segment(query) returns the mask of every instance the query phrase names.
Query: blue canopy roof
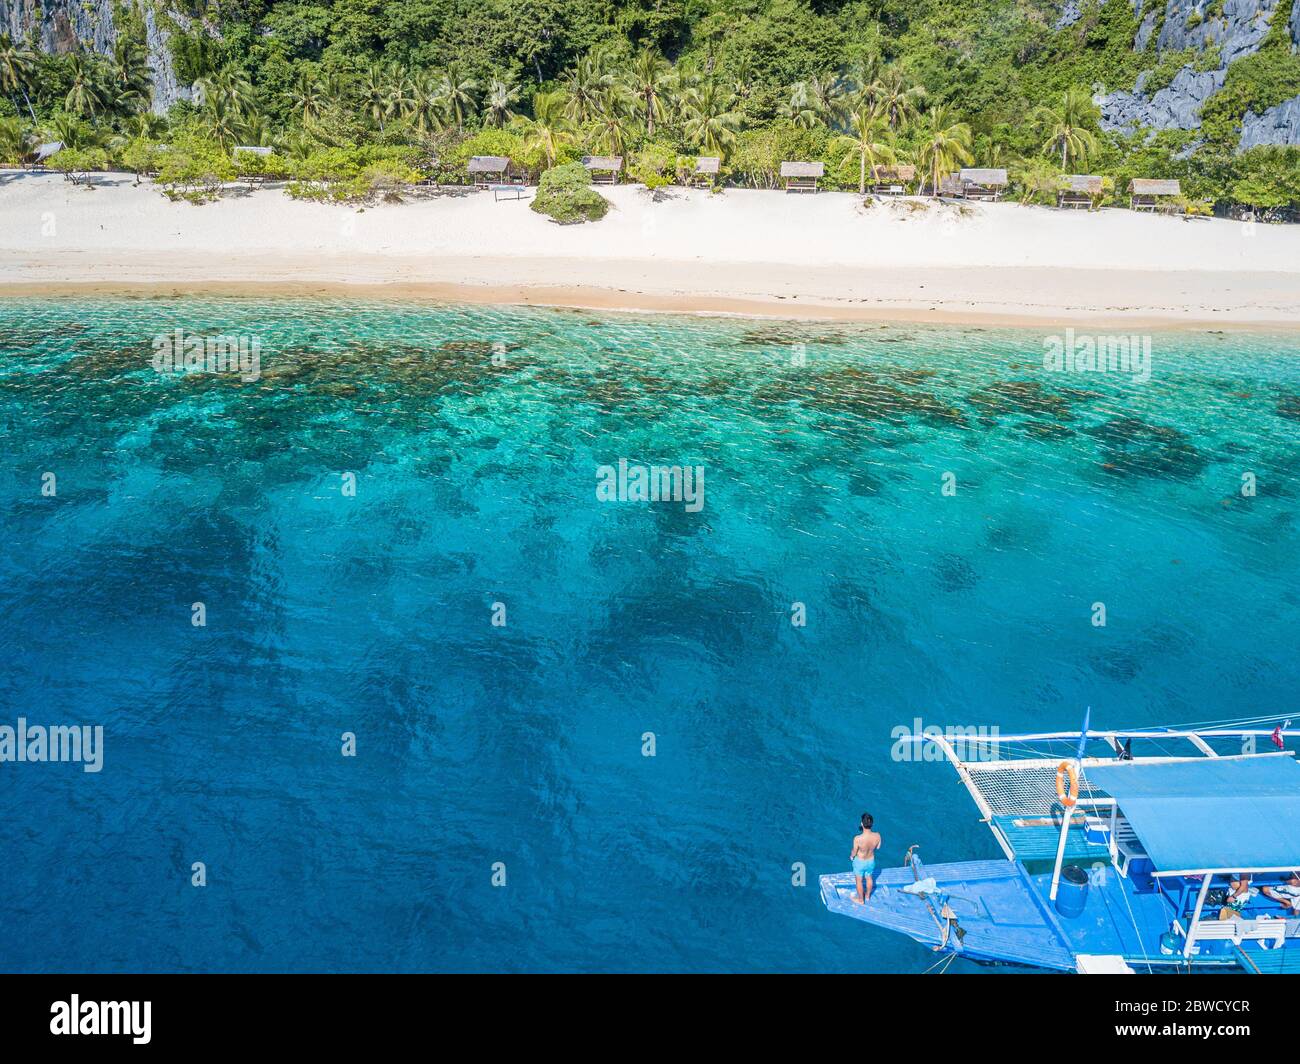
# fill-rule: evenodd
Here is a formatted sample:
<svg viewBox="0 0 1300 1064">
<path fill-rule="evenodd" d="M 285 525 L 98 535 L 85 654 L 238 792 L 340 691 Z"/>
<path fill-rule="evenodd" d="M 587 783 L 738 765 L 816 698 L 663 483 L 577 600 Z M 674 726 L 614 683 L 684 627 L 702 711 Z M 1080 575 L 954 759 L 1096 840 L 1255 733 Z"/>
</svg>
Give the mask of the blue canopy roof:
<svg viewBox="0 0 1300 1064">
<path fill-rule="evenodd" d="M 1128 762 L 1085 769 L 1087 783 L 1114 796 L 1160 874 L 1183 872 L 1273 870 L 1300 868 L 1300 766 L 1289 755 L 1240 758 L 1201 758 L 1194 761 L 1163 763 Z"/>
</svg>

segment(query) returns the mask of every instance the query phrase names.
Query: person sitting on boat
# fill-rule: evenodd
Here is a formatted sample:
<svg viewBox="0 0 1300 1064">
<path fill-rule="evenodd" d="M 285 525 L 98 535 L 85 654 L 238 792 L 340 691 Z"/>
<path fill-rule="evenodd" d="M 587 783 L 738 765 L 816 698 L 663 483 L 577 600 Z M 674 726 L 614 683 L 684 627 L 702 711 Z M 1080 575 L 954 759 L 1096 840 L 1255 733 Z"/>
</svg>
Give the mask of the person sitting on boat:
<svg viewBox="0 0 1300 1064">
<path fill-rule="evenodd" d="M 1239 873 L 1237 877 L 1230 881 L 1228 892 L 1223 907 L 1219 910 L 1218 920 L 1225 920 L 1235 919 L 1241 916 L 1247 904 L 1255 898 L 1259 892 L 1250 886 L 1251 876 L 1245 873 Z"/>
<path fill-rule="evenodd" d="M 1292 870 L 1283 883 L 1277 886 L 1266 886 L 1261 888 L 1261 892 L 1267 897 L 1278 902 L 1286 909 L 1293 913 L 1300 913 L 1300 870 Z"/>
<path fill-rule="evenodd" d="M 881 835 L 873 830 L 873 818 L 868 812 L 861 815 L 861 833 L 854 837 L 851 853 L 852 866 L 857 885 L 856 903 L 864 904 L 869 900 L 874 887 L 875 855 L 881 844 Z"/>
</svg>

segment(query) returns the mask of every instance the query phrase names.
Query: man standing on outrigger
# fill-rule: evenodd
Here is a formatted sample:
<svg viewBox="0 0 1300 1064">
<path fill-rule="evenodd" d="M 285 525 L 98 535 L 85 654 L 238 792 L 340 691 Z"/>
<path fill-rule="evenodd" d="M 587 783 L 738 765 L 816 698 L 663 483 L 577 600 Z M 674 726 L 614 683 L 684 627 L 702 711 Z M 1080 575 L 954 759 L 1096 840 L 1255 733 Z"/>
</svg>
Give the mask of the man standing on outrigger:
<svg viewBox="0 0 1300 1064">
<path fill-rule="evenodd" d="M 875 855 L 881 844 L 881 835 L 873 830 L 873 818 L 868 812 L 861 815 L 861 833 L 854 837 L 851 855 L 853 870 L 857 883 L 857 896 L 854 903 L 865 904 L 869 899 L 874 887 Z"/>
</svg>

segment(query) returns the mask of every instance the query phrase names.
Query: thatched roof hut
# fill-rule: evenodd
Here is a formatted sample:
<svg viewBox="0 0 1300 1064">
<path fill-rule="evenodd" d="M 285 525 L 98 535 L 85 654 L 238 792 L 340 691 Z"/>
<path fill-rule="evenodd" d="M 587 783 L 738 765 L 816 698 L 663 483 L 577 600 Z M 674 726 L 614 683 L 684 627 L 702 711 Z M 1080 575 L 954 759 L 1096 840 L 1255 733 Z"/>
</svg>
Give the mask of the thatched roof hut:
<svg viewBox="0 0 1300 1064">
<path fill-rule="evenodd" d="M 502 156 L 476 156 L 469 159 L 466 170 L 470 173 L 499 174 L 504 172 L 508 169 L 510 161 L 508 157 Z"/>
<path fill-rule="evenodd" d="M 907 164 L 900 164 L 896 165 L 878 165 L 872 169 L 876 182 L 909 182 L 915 179 L 917 169 L 915 165 Z"/>
<path fill-rule="evenodd" d="M 958 175 L 958 180 L 962 186 L 961 197 L 969 199 L 997 200 L 1008 183 L 1007 171 L 1003 168 L 963 168 Z"/>
<path fill-rule="evenodd" d="M 889 194 L 900 195 L 905 193 L 909 185 L 916 179 L 916 166 L 909 164 L 874 165 L 872 172 L 872 191 L 884 195 Z"/>
<path fill-rule="evenodd" d="M 1104 194 L 1104 184 L 1102 176 L 1090 175 L 1062 175 L 1058 182 L 1058 208 L 1082 208 L 1093 209 Z"/>
<path fill-rule="evenodd" d="M 990 188 L 999 187 L 1005 187 L 1008 183 L 1008 176 L 1006 168 L 963 168 L 959 173 L 959 178 L 963 183 Z"/>
<path fill-rule="evenodd" d="M 476 186 L 485 186 L 491 183 L 493 178 L 500 180 L 508 171 L 510 163 L 509 157 L 503 156 L 474 156 L 469 159 L 466 168 Z"/>
<path fill-rule="evenodd" d="M 720 173 L 721 161 L 720 157 L 698 157 L 689 183 L 696 186 L 712 186 Z"/>
<path fill-rule="evenodd" d="M 1130 207 L 1135 210 L 1172 210 L 1175 206 L 1171 201 L 1182 194 L 1179 179 L 1149 179 L 1133 178 L 1130 184 Z"/>
<path fill-rule="evenodd" d="M 818 179 L 824 176 L 824 162 L 792 161 L 782 161 L 780 168 L 780 176 L 785 179 L 787 192 L 816 192 Z"/>
<path fill-rule="evenodd" d="M 594 183 L 617 183 L 621 171 L 623 167 L 623 156 L 584 156 L 581 163 L 589 172 Z"/>
<path fill-rule="evenodd" d="M 1180 180 L 1174 179 L 1147 179 L 1133 178 L 1130 185 L 1130 194 L 1144 196 L 1177 196 L 1181 194 Z"/>
<path fill-rule="evenodd" d="M 1060 181 L 1060 186 L 1063 191 L 1100 195 L 1103 191 L 1103 177 L 1094 175 L 1063 175 Z"/>
</svg>

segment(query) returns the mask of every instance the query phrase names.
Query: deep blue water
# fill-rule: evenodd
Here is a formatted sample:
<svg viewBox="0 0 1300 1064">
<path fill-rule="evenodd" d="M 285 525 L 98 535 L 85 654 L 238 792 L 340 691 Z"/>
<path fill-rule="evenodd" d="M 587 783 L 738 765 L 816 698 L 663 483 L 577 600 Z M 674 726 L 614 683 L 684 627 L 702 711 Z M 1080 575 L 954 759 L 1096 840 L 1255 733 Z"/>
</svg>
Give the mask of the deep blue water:
<svg viewBox="0 0 1300 1064">
<path fill-rule="evenodd" d="M 934 958 L 919 946 L 823 911 L 815 876 L 845 867 L 858 814 L 874 813 L 891 864 L 914 842 L 930 862 L 998 854 L 945 766 L 891 760 L 891 729 L 913 724 L 999 725 L 1004 730 L 1075 728 L 1090 703 L 1095 726 L 1134 726 L 1298 712 L 1300 561 L 1300 338 L 1238 334 L 1156 334 L 1150 380 L 1043 370 L 1043 332 L 696 320 L 409 304 L 187 300 L 0 301 L 0 723 L 103 725 L 103 771 L 67 764 L 0 763 L 0 968 L 7 970 L 691 970 L 922 971 Z M 260 340 L 262 378 L 154 372 L 150 339 L 173 329 Z M 618 462 L 703 465 L 705 507 L 596 500 L 596 467 Z M 357 757 L 341 756 L 342 733 L 357 735 Z M 1241 496 L 1242 472 L 1256 474 L 1258 495 Z M 192 863 L 206 864 L 208 886 L 191 886 Z M 1106 603 L 1107 626 L 1092 626 L 1092 603 Z M 807 627 L 791 625 L 792 603 L 806 606 Z"/>
</svg>

